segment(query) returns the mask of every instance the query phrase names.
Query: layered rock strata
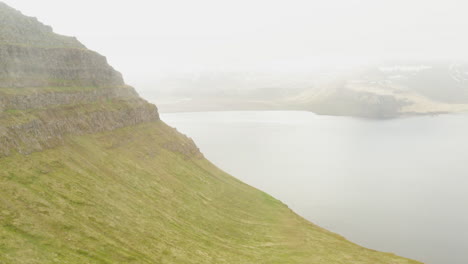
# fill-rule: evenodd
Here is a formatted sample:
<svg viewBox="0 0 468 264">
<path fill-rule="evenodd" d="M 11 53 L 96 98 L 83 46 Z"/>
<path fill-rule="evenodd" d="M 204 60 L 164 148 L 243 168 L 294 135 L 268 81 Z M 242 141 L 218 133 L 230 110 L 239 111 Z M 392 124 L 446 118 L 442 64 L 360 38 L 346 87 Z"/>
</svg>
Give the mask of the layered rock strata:
<svg viewBox="0 0 468 264">
<path fill-rule="evenodd" d="M 107 131 L 146 122 L 159 121 L 157 107 L 142 99 L 133 88 L 125 84 L 121 74 L 109 65 L 106 58 L 87 48 L 74 38 L 55 34 L 50 27 L 42 24 L 34 18 L 28 17 L 0 2 L 0 157 L 16 153 L 27 154 L 56 146 L 62 143 L 65 136 Z"/>
</svg>

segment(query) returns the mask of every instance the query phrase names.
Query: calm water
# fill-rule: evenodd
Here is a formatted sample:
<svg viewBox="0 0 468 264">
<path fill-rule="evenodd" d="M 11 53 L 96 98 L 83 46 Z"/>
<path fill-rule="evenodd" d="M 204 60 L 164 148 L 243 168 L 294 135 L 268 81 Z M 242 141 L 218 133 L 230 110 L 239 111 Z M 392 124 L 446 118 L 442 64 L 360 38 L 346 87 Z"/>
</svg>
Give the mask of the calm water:
<svg viewBox="0 0 468 264">
<path fill-rule="evenodd" d="M 321 226 L 338 233 L 359 244 L 371 248 L 395 253 L 431 264 L 468 264 L 468 115 L 448 115 L 433 117 L 418 117 L 380 121 L 365 120 L 345 117 L 320 116 L 306 112 L 279 112 L 211 112 L 166 114 L 162 115 L 163 120 L 193 138 L 207 158 L 224 170 L 247 183 L 265 191 L 286 203 L 299 214 Z"/>
</svg>

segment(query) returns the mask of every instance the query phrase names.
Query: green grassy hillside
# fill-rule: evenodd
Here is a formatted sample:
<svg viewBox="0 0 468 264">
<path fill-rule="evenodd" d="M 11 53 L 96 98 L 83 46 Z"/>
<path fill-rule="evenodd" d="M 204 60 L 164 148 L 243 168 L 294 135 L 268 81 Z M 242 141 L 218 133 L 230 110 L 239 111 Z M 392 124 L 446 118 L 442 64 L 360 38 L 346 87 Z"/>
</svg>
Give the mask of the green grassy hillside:
<svg viewBox="0 0 468 264">
<path fill-rule="evenodd" d="M 52 29 L 0 2 L 0 264 L 45 264 L 128 263 L 257 264 L 320 263 L 366 264 L 385 263 L 392 264 L 417 263 L 394 255 L 365 249 L 308 222 L 295 214 L 284 204 L 222 172 L 206 160 L 192 141 L 160 121 L 157 108 L 139 97 L 134 89 L 125 85 L 122 76 L 109 65 L 105 57 L 88 50 L 75 39 L 54 34 Z"/>
<path fill-rule="evenodd" d="M 0 264 L 65 263 L 251 263 L 325 263 L 361 264 L 392 263 L 418 263 L 390 254 L 382 253 L 360 247 L 335 234 L 313 225 L 294 213 L 284 204 L 268 195 L 241 182 L 223 172 L 204 159 L 191 140 L 181 135 L 160 121 L 156 121 L 97 134 L 81 136 L 68 136 L 63 146 L 27 155 L 16 154 L 0 159 Z"/>
</svg>

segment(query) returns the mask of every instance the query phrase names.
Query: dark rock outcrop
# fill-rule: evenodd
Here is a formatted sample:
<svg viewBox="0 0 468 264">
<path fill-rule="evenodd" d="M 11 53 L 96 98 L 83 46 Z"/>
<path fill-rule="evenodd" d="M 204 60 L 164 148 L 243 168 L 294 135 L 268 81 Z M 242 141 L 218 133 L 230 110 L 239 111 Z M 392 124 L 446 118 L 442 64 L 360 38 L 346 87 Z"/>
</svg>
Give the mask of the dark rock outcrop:
<svg viewBox="0 0 468 264">
<path fill-rule="evenodd" d="M 13 152 L 17 151 L 22 154 L 28 154 L 35 151 L 40 151 L 49 148 L 57 146 L 63 143 L 63 138 L 68 135 L 80 135 L 88 133 L 94 133 L 112 130 L 145 122 L 158 121 L 157 107 L 141 99 L 132 99 L 130 100 L 115 101 L 111 103 L 95 106 L 95 109 L 88 110 L 89 106 L 85 105 L 76 105 L 65 107 L 61 107 L 36 111 L 31 115 L 30 119 L 23 122 L 15 122 L 11 125 L 5 126 L 0 125 L 0 156 L 10 155 Z"/>
</svg>

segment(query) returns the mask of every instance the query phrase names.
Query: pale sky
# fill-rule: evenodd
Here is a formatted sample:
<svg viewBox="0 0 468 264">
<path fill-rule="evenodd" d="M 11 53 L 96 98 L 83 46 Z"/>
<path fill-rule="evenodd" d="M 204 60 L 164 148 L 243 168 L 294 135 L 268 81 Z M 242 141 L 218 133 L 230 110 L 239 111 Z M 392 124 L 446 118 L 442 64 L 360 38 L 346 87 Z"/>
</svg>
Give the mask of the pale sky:
<svg viewBox="0 0 468 264">
<path fill-rule="evenodd" d="M 56 0 L 4 0 L 4 2 L 30 16 L 34 16 L 44 23 L 52 26 L 57 33 L 75 36 L 88 47 L 106 56 L 111 64 L 122 73 L 129 84 L 145 86 L 170 73 L 209 71 L 248 70 L 272 70 L 287 71 L 304 70 L 322 65 L 338 64 L 343 65 L 380 58 L 467 58 L 468 38 L 468 0 L 315 0 L 304 1 L 286 0 L 282 1 L 268 0 L 155 0 L 109 1 L 87 0 L 74 1 Z"/>
</svg>

